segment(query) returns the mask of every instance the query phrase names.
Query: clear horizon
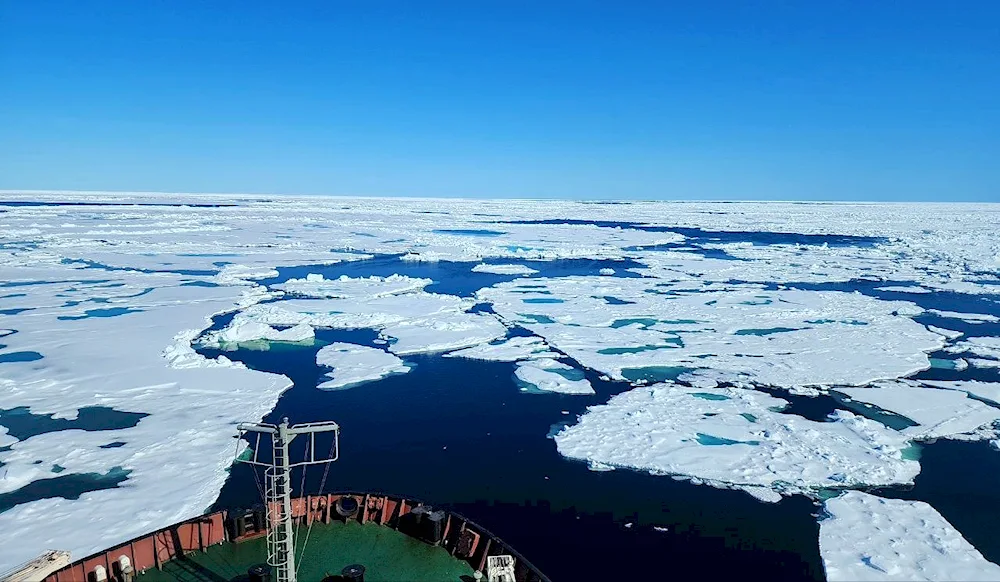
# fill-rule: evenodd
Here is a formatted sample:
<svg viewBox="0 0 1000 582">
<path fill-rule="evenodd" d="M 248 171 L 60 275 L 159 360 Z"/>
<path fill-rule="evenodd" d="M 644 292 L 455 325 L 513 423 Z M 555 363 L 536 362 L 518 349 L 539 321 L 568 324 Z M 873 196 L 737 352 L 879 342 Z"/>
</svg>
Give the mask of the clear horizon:
<svg viewBox="0 0 1000 582">
<path fill-rule="evenodd" d="M 821 202 L 1000 202 L 1000 64 L 999 3 L 974 1 L 951 7 L 922 0 L 896 6 L 852 1 L 831 5 L 760 6 L 736 1 L 705 6 L 581 3 L 366 3 L 210 6 L 186 1 L 158 4 L 105 1 L 84 5 L 63 0 L 0 4 L 0 189 L 340 196 L 348 197 L 814 201 Z"/>
</svg>

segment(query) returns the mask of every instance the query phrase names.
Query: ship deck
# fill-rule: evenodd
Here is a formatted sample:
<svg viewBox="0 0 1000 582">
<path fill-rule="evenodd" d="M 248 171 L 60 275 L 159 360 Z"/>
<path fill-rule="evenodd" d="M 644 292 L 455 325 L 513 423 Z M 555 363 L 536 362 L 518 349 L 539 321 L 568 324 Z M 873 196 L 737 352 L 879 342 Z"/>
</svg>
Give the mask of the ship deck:
<svg viewBox="0 0 1000 582">
<path fill-rule="evenodd" d="M 345 523 L 335 521 L 328 524 L 315 522 L 306 542 L 306 526 L 301 526 L 296 533 L 296 558 L 305 544 L 305 552 L 298 565 L 298 579 L 319 582 L 328 576 L 338 576 L 344 567 L 351 564 L 360 564 L 366 567 L 365 582 L 442 582 L 472 580 L 473 569 L 467 562 L 453 557 L 444 548 L 431 546 L 393 529 L 373 523 L 362 524 L 352 521 Z M 246 581 L 248 567 L 266 562 L 266 541 L 264 536 L 236 543 L 225 543 L 212 546 L 203 551 L 191 552 L 163 564 L 163 570 L 151 569 L 137 577 L 138 582 L 180 581 L 185 582 L 225 582 L 235 580 Z"/>
</svg>

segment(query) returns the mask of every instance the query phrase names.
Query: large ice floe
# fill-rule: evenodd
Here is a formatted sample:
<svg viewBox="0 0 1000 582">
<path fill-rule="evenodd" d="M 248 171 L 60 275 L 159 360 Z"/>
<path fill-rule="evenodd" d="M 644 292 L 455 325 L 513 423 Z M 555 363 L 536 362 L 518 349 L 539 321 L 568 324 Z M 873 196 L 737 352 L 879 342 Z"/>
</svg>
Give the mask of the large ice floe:
<svg viewBox="0 0 1000 582">
<path fill-rule="evenodd" d="M 927 503 L 883 498 L 856 491 L 849 491 L 824 503 L 827 517 L 820 522 L 819 543 L 827 578 L 830 582 L 851 581 L 914 580 L 937 581 L 1000 581 L 1000 566 L 988 561 L 947 521 Z"/>
<path fill-rule="evenodd" d="M 719 487 L 747 487 L 773 489 L 782 493 L 811 492 L 825 488 L 911 483 L 920 465 L 906 455 L 910 446 L 907 437 L 878 423 L 843 410 L 835 412 L 832 422 L 818 422 L 779 412 L 787 401 L 753 390 L 734 388 L 695 388 L 672 384 L 638 388 L 613 397 L 607 404 L 591 407 L 578 424 L 565 428 L 554 437 L 561 454 L 602 466 L 630 467 L 661 474 L 682 476 Z"/>
<path fill-rule="evenodd" d="M 880 379 L 894 379 L 930 367 L 926 353 L 944 346 L 946 339 L 909 318 L 923 311 L 910 303 L 880 300 L 860 294 L 831 291 L 770 290 L 750 285 L 707 284 L 688 280 L 613 279 L 604 277 L 532 278 L 530 285 L 518 280 L 481 290 L 476 297 L 492 303 L 494 311 L 507 322 L 525 327 L 583 365 L 620 380 L 664 379 L 661 374 L 684 369 L 710 369 L 713 373 L 728 372 L 753 382 L 786 387 L 809 385 L 861 385 Z"/>
<path fill-rule="evenodd" d="M 81 555 L 200 513 L 215 501 L 231 464 L 233 422 L 258 419 L 270 412 L 290 380 L 196 353 L 195 345 L 239 348 L 277 343 L 313 345 L 317 330 L 373 329 L 386 349 L 342 343 L 321 348 L 316 363 L 328 373 L 320 387 L 341 388 L 405 371 L 407 354 L 445 353 L 450 357 L 511 362 L 511 390 L 593 394 L 584 368 L 634 387 L 589 411 L 555 437 L 559 452 L 601 468 L 630 467 L 748 491 L 764 501 L 786 493 L 910 482 L 920 467 L 908 455 L 909 439 L 986 438 L 1000 392 L 988 379 L 1000 357 L 1000 344 L 989 334 L 997 324 L 1000 213 L 992 205 L 855 205 L 640 202 L 609 204 L 551 201 L 426 200 L 7 192 L 0 217 L 0 412 L 69 420 L 96 408 L 133 419 L 101 430 L 53 429 L 25 433 L 0 424 L 0 496 L 45 479 L 73 476 L 95 480 L 102 488 L 66 500 L 56 488 L 0 512 L 0 564 L 18 563 L 51 546 Z M 918 425 L 898 431 L 840 409 L 825 423 L 773 410 L 785 401 L 754 389 L 762 384 L 812 396 L 831 388 L 911 417 Z M 479 290 L 473 298 L 431 292 L 426 263 L 458 263 L 464 276 L 512 280 Z M 928 353 L 942 350 L 966 361 L 977 377 L 900 386 L 891 383 L 932 366 Z M 911 504 L 893 509 L 893 523 L 877 522 L 864 551 L 881 558 L 895 539 L 876 530 L 895 528 L 919 540 L 924 509 Z M 399 259 L 399 272 L 325 279 L 318 269 L 374 257 Z M 837 547 L 856 548 L 855 539 L 824 541 L 824 556 Z M 883 508 L 865 504 L 858 515 L 878 516 Z M 231 313 L 228 325 L 213 326 L 213 315 Z M 286 267 L 310 267 L 281 282 Z M 697 388 L 662 382 L 676 378 Z M 935 330 L 916 321 L 927 315 Z"/>
<path fill-rule="evenodd" d="M 180 286 L 177 275 L 122 274 L 112 278 L 122 286 L 108 287 L 107 274 L 76 272 L 72 282 L 52 282 L 37 286 L 19 304 L 33 307 L 15 322 L 19 332 L 3 339 L 6 350 L 38 353 L 40 360 L 0 363 L 0 410 L 26 406 L 30 414 L 74 418 L 83 407 L 99 406 L 114 410 L 149 414 L 132 427 L 97 431 L 61 430 L 5 442 L 12 450 L 0 454 L 3 463 L 0 495 L 11 493 L 37 480 L 72 475 L 127 475 L 127 487 L 91 491 L 72 501 L 56 497 L 20 504 L 0 514 L 0 564 L 15 564 L 48 547 L 68 548 L 78 556 L 200 513 L 213 503 L 225 479 L 232 456 L 231 440 L 233 422 L 263 417 L 290 382 L 281 376 L 251 371 L 226 360 L 207 360 L 194 352 L 190 344 L 213 313 L 237 307 L 241 288 Z M 97 316 L 90 308 L 65 307 L 65 303 L 93 297 L 107 298 L 105 305 L 129 305 L 130 311 L 106 311 Z M 86 527 L 90 535 L 77 535 Z"/>
</svg>

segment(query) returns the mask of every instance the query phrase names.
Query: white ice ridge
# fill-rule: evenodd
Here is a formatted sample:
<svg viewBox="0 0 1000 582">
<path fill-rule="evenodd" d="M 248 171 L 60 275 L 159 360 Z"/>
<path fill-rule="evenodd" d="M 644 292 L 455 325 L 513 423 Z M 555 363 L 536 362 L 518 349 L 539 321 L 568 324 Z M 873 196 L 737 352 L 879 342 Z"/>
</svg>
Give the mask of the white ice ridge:
<svg viewBox="0 0 1000 582">
<path fill-rule="evenodd" d="M 333 343 L 322 348 L 317 352 L 316 361 L 319 366 L 333 369 L 325 375 L 329 379 L 319 384 L 317 388 L 331 390 L 350 387 L 363 383 L 380 379 L 388 375 L 406 373 L 411 369 L 398 357 L 379 349 L 347 343 Z"/>
<path fill-rule="evenodd" d="M 903 429 L 902 433 L 915 438 L 923 439 L 969 435 L 981 427 L 991 427 L 995 421 L 1000 420 L 1000 409 L 968 397 L 965 391 L 920 387 L 904 382 L 880 383 L 866 388 L 838 388 L 837 390 L 858 401 L 870 403 L 908 418 L 919 424 Z"/>
<path fill-rule="evenodd" d="M 218 274 L 214 276 L 214 281 L 219 284 L 226 285 L 245 285 L 254 284 L 254 280 L 264 279 L 278 276 L 278 271 L 266 265 L 257 265 L 227 264 L 222 267 Z"/>
<path fill-rule="evenodd" d="M 492 264 L 480 263 L 472 268 L 472 272 L 488 273 L 506 275 L 529 275 L 538 273 L 537 270 L 522 264 Z"/>
<path fill-rule="evenodd" d="M 1000 581 L 1000 566 L 988 561 L 949 523 L 932 507 L 925 502 L 888 499 L 857 491 L 849 491 L 825 502 L 825 511 L 830 516 L 820 521 L 819 548 L 829 582 L 848 581 L 918 580 L 935 581 Z"/>
<path fill-rule="evenodd" d="M 282 290 L 306 296 L 324 298 L 350 298 L 359 300 L 390 296 L 420 290 L 434 282 L 430 279 L 420 278 L 413 278 L 396 274 L 385 277 L 373 276 L 369 277 L 351 278 L 345 275 L 333 280 L 326 280 L 322 274 L 311 273 L 303 279 L 291 279 L 275 287 Z"/>
<path fill-rule="evenodd" d="M 719 487 L 760 486 L 783 493 L 812 492 L 819 488 L 910 483 L 919 471 L 919 464 L 903 455 L 911 445 L 906 437 L 876 422 L 838 409 L 830 422 L 817 422 L 774 411 L 785 406 L 788 402 L 757 391 L 743 389 L 689 388 L 672 384 L 661 384 L 637 389 L 614 396 L 607 404 L 590 407 L 577 424 L 566 428 L 554 436 L 559 452 L 565 456 L 611 466 L 638 468 L 653 473 L 685 476 Z"/>
<path fill-rule="evenodd" d="M 499 342 L 493 342 L 447 353 L 445 357 L 462 357 L 472 359 L 490 361 L 513 361 L 544 358 L 555 358 L 559 355 L 551 351 L 541 338 L 533 336 L 525 337 L 512 337 Z"/>
<path fill-rule="evenodd" d="M 203 344 L 208 345 L 224 345 L 228 343 L 238 343 L 259 340 L 291 342 L 299 342 L 311 340 L 315 337 L 314 329 L 307 324 L 303 323 L 292 326 L 286 329 L 278 330 L 266 324 L 250 320 L 237 314 L 226 328 L 217 332 L 212 332 L 206 335 Z"/>
<path fill-rule="evenodd" d="M 833 291 L 767 290 L 757 285 L 706 284 L 687 280 L 624 279 L 592 276 L 586 277 L 543 278 L 505 283 L 478 291 L 477 298 L 492 303 L 494 311 L 507 322 L 523 326 L 584 366 L 598 370 L 615 379 L 667 379 L 657 376 L 665 371 L 704 368 L 743 376 L 745 380 L 787 387 L 815 385 L 863 385 L 878 379 L 895 379 L 930 367 L 926 353 L 943 347 L 947 339 L 909 318 L 924 311 L 909 302 L 884 301 L 859 294 Z"/>
<path fill-rule="evenodd" d="M 590 383 L 579 370 L 550 358 L 544 358 L 520 362 L 515 370 L 515 374 L 518 379 L 542 391 L 566 394 L 595 394 L 594 390 Z"/>
</svg>

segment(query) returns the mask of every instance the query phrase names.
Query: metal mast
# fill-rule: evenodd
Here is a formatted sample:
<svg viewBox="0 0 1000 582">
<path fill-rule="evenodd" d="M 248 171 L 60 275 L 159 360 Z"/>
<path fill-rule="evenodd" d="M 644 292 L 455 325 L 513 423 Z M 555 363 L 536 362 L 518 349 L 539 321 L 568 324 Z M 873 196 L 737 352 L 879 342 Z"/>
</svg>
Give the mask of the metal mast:
<svg viewBox="0 0 1000 582">
<path fill-rule="evenodd" d="M 291 500 L 291 469 L 295 467 L 332 462 L 339 458 L 339 425 L 333 422 L 313 423 L 289 426 L 287 416 L 277 425 L 262 423 L 241 423 L 237 425 L 239 438 L 246 438 L 247 433 L 256 433 L 253 455 L 246 459 L 236 458 L 241 462 L 265 467 L 265 498 L 268 526 L 267 536 L 268 564 L 276 569 L 276 582 L 296 582 L 296 571 Z M 328 458 L 317 459 L 315 448 L 316 433 L 333 432 L 334 441 Z M 289 463 L 289 444 L 298 435 L 308 435 L 303 461 Z M 258 460 L 262 436 L 271 438 L 272 458 L 270 464 Z"/>
</svg>

